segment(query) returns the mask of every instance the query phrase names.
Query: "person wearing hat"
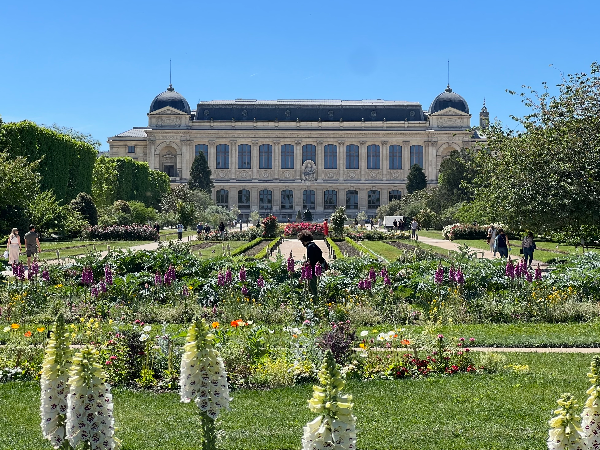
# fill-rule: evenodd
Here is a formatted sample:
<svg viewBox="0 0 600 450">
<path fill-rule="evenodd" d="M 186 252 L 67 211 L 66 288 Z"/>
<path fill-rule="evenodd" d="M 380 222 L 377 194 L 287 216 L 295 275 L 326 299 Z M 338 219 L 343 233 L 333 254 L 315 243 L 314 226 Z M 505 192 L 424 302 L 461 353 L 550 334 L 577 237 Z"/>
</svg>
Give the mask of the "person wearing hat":
<svg viewBox="0 0 600 450">
<path fill-rule="evenodd" d="M 13 228 L 11 233 L 8 239 L 7 248 L 9 255 L 9 264 L 13 264 L 14 262 L 18 262 L 21 249 L 21 243 L 17 228 Z"/>
</svg>

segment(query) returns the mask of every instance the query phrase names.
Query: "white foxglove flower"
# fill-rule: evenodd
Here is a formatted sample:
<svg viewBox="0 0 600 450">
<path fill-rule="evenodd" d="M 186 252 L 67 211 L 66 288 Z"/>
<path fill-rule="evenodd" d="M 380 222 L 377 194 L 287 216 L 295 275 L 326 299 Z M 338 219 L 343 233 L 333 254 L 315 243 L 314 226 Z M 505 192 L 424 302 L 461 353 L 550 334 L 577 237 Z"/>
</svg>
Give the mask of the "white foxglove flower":
<svg viewBox="0 0 600 450">
<path fill-rule="evenodd" d="M 114 426 L 113 403 L 109 385 L 104 381 L 105 375 L 101 366 L 97 362 L 98 352 L 90 347 L 86 347 L 74 357 L 68 382 L 70 389 L 69 393 L 66 428 L 67 438 L 75 449 L 81 443 L 90 450 L 101 450 L 114 449 L 118 447 L 118 442 L 114 436 Z"/>
<path fill-rule="evenodd" d="M 303 450 L 319 450 L 323 449 L 342 450 L 356 450 L 355 418 L 352 414 L 352 396 L 347 394 L 339 394 L 345 384 L 341 376 L 331 352 L 328 350 L 319 374 L 320 385 L 313 387 L 313 396 L 309 401 L 309 410 L 322 415 L 305 425 L 302 441 Z"/>
<path fill-rule="evenodd" d="M 49 440 L 54 449 L 64 445 L 66 432 L 65 427 L 67 408 L 68 388 L 67 383 L 69 375 L 70 361 L 69 334 L 65 327 L 63 318 L 60 314 L 47 345 L 43 362 L 40 382 L 41 388 L 41 427 L 44 438 Z"/>
<path fill-rule="evenodd" d="M 548 446 L 548 450 L 586 450 L 581 439 L 579 424 L 579 416 L 575 413 L 578 405 L 572 394 L 567 393 L 562 395 L 557 402 L 561 407 L 553 412 L 558 415 L 549 421 L 550 428 L 547 442 Z"/>
<path fill-rule="evenodd" d="M 188 332 L 181 363 L 180 386 L 180 397 L 182 402 L 187 403 L 193 400 L 201 411 L 213 419 L 217 418 L 221 410 L 229 408 L 229 389 L 225 367 L 219 353 L 214 347 L 214 336 L 210 331 L 208 325 L 203 321 L 197 321 L 192 324 Z"/>
<path fill-rule="evenodd" d="M 598 393 L 600 389 L 600 356 L 595 356 L 592 361 L 590 373 L 587 375 L 590 381 L 591 385 L 587 392 L 589 396 L 586 402 L 582 415 L 581 432 L 584 448 L 592 450 L 600 450 L 600 406 L 598 400 Z"/>
</svg>

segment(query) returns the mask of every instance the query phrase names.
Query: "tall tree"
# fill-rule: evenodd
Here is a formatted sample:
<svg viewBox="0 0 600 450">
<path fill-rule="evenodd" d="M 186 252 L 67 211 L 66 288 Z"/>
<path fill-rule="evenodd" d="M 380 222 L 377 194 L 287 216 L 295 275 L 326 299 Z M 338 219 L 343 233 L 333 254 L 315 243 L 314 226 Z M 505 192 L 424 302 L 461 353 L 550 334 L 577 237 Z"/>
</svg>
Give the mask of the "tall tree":
<svg viewBox="0 0 600 450">
<path fill-rule="evenodd" d="M 409 173 L 407 177 L 407 186 L 406 186 L 408 194 L 411 194 L 415 192 L 426 188 L 427 184 L 427 180 L 422 168 L 418 164 L 414 164 L 410 169 Z"/>
<path fill-rule="evenodd" d="M 465 150 L 458 151 L 456 150 L 451 152 L 449 156 L 442 161 L 440 167 L 440 174 L 438 180 L 438 194 L 442 203 L 441 208 L 444 209 L 456 203 L 468 201 L 472 200 L 471 184 L 476 175 L 472 164 L 470 163 L 471 159 L 470 154 Z"/>
<path fill-rule="evenodd" d="M 195 158 L 192 165 L 188 184 L 191 190 L 202 190 L 208 193 L 211 192 L 214 185 L 211 179 L 212 174 L 207 161 L 203 152 L 200 152 Z"/>
<path fill-rule="evenodd" d="M 487 132 L 488 148 L 480 151 L 477 159 L 480 170 L 476 182 L 476 200 L 494 210 L 498 219 L 516 228 L 530 229 L 542 232 L 566 231 L 572 238 L 581 239 L 599 238 L 600 225 L 600 66 L 593 62 L 590 75 L 583 73 L 564 76 L 558 87 L 557 95 L 551 94 L 545 82 L 542 94 L 534 90 L 520 94 L 530 113 L 521 118 L 514 118 L 523 127 L 523 131 L 513 131 L 495 123 Z"/>
</svg>

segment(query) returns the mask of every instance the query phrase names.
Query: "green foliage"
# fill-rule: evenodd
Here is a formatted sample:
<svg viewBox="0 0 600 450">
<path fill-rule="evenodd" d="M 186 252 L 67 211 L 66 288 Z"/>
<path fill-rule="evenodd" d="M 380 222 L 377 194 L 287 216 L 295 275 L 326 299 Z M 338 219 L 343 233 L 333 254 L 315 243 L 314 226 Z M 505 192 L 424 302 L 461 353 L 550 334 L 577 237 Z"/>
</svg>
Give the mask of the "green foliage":
<svg viewBox="0 0 600 450">
<path fill-rule="evenodd" d="M 441 203 L 440 210 L 447 208 L 459 202 L 469 202 L 472 198 L 472 194 L 470 184 L 476 175 L 475 168 L 473 167 L 471 155 L 466 150 L 458 151 L 451 151 L 449 156 L 442 161 L 440 165 L 440 173 L 438 179 L 438 195 Z"/>
<path fill-rule="evenodd" d="M 27 209 L 27 214 L 31 223 L 35 224 L 37 233 L 44 234 L 53 231 L 65 237 L 72 237 L 79 236 L 87 224 L 79 212 L 74 211 L 69 205 L 60 205 L 55 196 L 51 191 L 44 191 L 32 200 Z"/>
<path fill-rule="evenodd" d="M 422 168 L 417 164 L 413 164 L 410 169 L 409 173 L 407 177 L 407 183 L 406 187 L 409 194 L 425 189 L 427 186 L 427 180 L 424 172 Z"/>
<path fill-rule="evenodd" d="M 232 251 L 231 252 L 231 256 L 233 256 L 241 254 L 249 250 L 259 244 L 265 239 L 261 237 L 258 237 L 252 241 L 239 247 Z"/>
<path fill-rule="evenodd" d="M 80 213 L 84 220 L 86 220 L 89 224 L 93 226 L 98 224 L 98 212 L 93 200 L 91 196 L 87 193 L 82 192 L 77 195 L 77 197 L 70 202 L 70 208 L 79 213 Z"/>
<path fill-rule="evenodd" d="M 329 244 L 329 245 L 333 250 L 335 255 L 335 259 L 341 259 L 345 257 L 339 248 L 339 246 L 329 237 L 326 238 L 326 239 Z"/>
<path fill-rule="evenodd" d="M 330 218 L 330 224 L 332 233 L 337 237 L 343 237 L 344 231 L 344 226 L 347 219 L 345 207 L 341 206 L 337 208 L 332 214 Z"/>
<path fill-rule="evenodd" d="M 192 164 L 190 172 L 190 178 L 188 182 L 188 185 L 191 190 L 201 190 L 210 194 L 214 185 L 211 179 L 211 170 L 203 152 L 200 152 L 198 156 L 196 156 Z"/>
<path fill-rule="evenodd" d="M 135 201 L 130 201 L 129 203 L 131 214 L 131 223 L 140 224 L 145 224 L 150 222 L 154 222 L 157 218 L 157 213 L 155 209 L 150 207 L 146 207 L 143 202 Z"/>
<path fill-rule="evenodd" d="M 263 236 L 269 238 L 274 238 L 278 230 L 278 222 L 276 216 L 271 215 L 263 219 L 262 223 L 263 227 Z"/>
<path fill-rule="evenodd" d="M 76 140 L 69 136 L 47 128 L 41 127 L 30 121 L 15 122 L 2 125 L 2 133 L 0 137 L 0 150 L 8 153 L 13 157 L 21 156 L 32 162 L 40 160 L 39 170 L 41 177 L 41 191 L 52 190 L 59 201 L 70 201 L 81 192 L 92 193 L 92 173 L 97 154 L 96 149 L 88 143 Z"/>
</svg>

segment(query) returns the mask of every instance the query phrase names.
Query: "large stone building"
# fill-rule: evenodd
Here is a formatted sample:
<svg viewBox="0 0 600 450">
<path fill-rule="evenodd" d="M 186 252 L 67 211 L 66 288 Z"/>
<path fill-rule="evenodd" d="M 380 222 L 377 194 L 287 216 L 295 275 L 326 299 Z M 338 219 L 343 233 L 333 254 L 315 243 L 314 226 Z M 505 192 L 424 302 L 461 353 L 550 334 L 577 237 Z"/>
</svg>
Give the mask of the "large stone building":
<svg viewBox="0 0 600 450">
<path fill-rule="evenodd" d="M 283 100 L 267 101 L 240 99 L 228 101 L 200 101 L 193 113 L 185 98 L 170 87 L 157 96 L 150 105 L 147 127 L 136 127 L 108 139 L 110 156 L 128 156 L 141 161 L 147 161 L 152 169 L 165 171 L 174 183 L 187 182 L 194 157 L 202 151 L 207 158 L 215 186 L 213 194 L 217 204 L 228 207 L 236 205 L 246 218 L 252 210 L 258 210 L 262 215 L 272 213 L 282 220 L 294 219 L 298 210 L 311 209 L 316 220 L 328 216 L 338 206 L 345 206 L 350 217 L 362 210 L 372 216 L 378 207 L 406 194 L 406 179 L 411 166 L 416 163 L 423 168 L 429 184 L 437 184 L 440 162 L 453 150 L 472 146 L 482 138 L 471 129 L 469 107 L 465 99 L 448 88 L 434 99 L 427 113 L 417 102 L 374 100 Z M 480 125 L 486 127 L 490 116 L 484 106 L 480 113 Z"/>
</svg>

